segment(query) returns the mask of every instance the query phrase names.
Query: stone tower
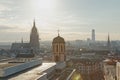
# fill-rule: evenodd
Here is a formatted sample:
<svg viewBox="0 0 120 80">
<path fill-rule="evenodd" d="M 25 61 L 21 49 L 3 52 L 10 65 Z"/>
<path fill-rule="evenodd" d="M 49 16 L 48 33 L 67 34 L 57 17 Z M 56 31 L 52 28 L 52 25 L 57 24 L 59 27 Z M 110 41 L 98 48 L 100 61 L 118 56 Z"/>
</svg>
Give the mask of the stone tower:
<svg viewBox="0 0 120 80">
<path fill-rule="evenodd" d="M 39 35 L 35 24 L 35 20 L 34 19 L 33 25 L 30 36 L 30 44 L 31 50 L 32 48 L 34 52 L 35 50 L 35 52 L 39 50 L 40 46 L 39 41 Z"/>
<path fill-rule="evenodd" d="M 64 38 L 60 37 L 58 32 L 58 36 L 54 38 L 52 44 L 53 52 L 54 56 L 53 54 L 53 59 L 56 63 L 57 62 L 65 61 L 66 58 L 65 53 L 65 43 Z"/>
</svg>

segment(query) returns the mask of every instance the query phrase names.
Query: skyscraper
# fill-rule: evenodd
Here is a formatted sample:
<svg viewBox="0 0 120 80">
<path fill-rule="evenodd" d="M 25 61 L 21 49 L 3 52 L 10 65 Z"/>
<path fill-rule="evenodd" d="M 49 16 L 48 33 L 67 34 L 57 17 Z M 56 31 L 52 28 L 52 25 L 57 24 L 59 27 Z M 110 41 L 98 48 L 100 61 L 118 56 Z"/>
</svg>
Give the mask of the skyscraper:
<svg viewBox="0 0 120 80">
<path fill-rule="evenodd" d="M 92 29 L 92 42 L 95 42 L 95 31 L 96 30 Z"/>
<path fill-rule="evenodd" d="M 107 46 L 109 51 L 111 51 L 111 47 L 110 38 L 109 33 L 108 35 Z"/>
</svg>

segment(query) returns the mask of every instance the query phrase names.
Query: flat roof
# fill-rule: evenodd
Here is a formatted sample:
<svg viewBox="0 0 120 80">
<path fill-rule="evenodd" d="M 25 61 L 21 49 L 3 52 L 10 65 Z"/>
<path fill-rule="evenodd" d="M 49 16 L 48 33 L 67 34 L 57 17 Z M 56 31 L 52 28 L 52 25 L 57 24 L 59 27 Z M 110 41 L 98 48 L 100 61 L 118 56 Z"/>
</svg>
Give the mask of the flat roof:
<svg viewBox="0 0 120 80">
<path fill-rule="evenodd" d="M 45 75 L 43 74 L 39 74 L 46 70 L 50 68 L 51 67 L 55 66 L 57 64 L 55 63 L 41 63 L 43 64 L 30 70 L 26 72 L 20 74 L 9 79 L 10 80 L 22 80 L 20 79 L 29 80 L 33 80 L 37 78 L 42 75 Z"/>
<path fill-rule="evenodd" d="M 16 60 L 18 59 L 12 59 L 8 60 L 0 62 L 0 69 L 4 69 L 14 66 L 19 65 L 24 63 L 25 62 L 20 62 Z M 29 60 L 28 62 L 30 62 Z"/>
<path fill-rule="evenodd" d="M 3 69 L 11 67 L 22 63 L 10 63 L 6 62 L 4 63 L 0 63 L 0 69 Z"/>
</svg>

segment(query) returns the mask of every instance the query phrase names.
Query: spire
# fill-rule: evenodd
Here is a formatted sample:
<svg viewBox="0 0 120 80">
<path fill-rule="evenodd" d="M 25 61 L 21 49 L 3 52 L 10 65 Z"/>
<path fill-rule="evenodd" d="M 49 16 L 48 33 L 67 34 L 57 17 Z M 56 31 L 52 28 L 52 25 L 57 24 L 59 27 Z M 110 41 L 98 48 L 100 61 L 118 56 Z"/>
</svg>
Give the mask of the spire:
<svg viewBox="0 0 120 80">
<path fill-rule="evenodd" d="M 33 25 L 33 26 L 31 30 L 30 39 L 30 47 L 34 49 L 35 51 L 39 50 L 39 35 L 36 27 L 35 20 L 34 18 Z"/>
<path fill-rule="evenodd" d="M 110 47 L 110 37 L 108 32 L 108 44 Z"/>
<path fill-rule="evenodd" d="M 36 24 L 35 23 L 35 18 L 33 22 L 33 26 L 31 32 L 32 33 L 33 32 L 37 32 Z"/>
<path fill-rule="evenodd" d="M 33 22 L 33 27 L 35 27 L 35 18 Z"/>
<path fill-rule="evenodd" d="M 21 38 L 21 43 L 23 43 L 23 38 Z"/>
</svg>

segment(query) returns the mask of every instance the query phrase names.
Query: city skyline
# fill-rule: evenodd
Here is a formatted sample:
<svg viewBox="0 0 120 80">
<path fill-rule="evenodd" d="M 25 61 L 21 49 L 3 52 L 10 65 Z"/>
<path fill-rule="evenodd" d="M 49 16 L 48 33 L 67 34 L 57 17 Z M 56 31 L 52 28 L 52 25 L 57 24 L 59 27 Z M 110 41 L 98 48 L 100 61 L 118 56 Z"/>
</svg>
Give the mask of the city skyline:
<svg viewBox="0 0 120 80">
<path fill-rule="evenodd" d="M 52 40 L 57 34 L 57 30 L 60 29 L 60 35 L 64 37 L 67 40 L 77 40 L 75 39 L 86 40 L 87 38 L 91 38 L 91 30 L 94 29 L 95 29 L 96 33 L 96 40 L 106 40 L 107 42 L 107 36 L 109 32 L 111 40 L 120 40 L 120 36 L 119 29 L 120 24 L 119 21 L 120 21 L 119 17 L 120 17 L 119 13 L 120 13 L 119 9 L 120 5 L 119 6 L 120 1 L 116 0 L 102 0 L 98 1 L 94 0 L 88 1 L 90 0 L 63 0 L 65 1 L 57 0 L 22 0 L 18 1 L 14 0 L 10 1 L 11 0 L 1 0 L 0 3 L 0 37 L 1 35 L 0 41 L 3 42 L 18 41 L 22 38 L 26 41 L 28 41 L 30 36 L 29 36 L 32 25 L 34 18 L 36 21 L 36 26 L 38 29 L 38 30 L 41 40 Z"/>
</svg>

